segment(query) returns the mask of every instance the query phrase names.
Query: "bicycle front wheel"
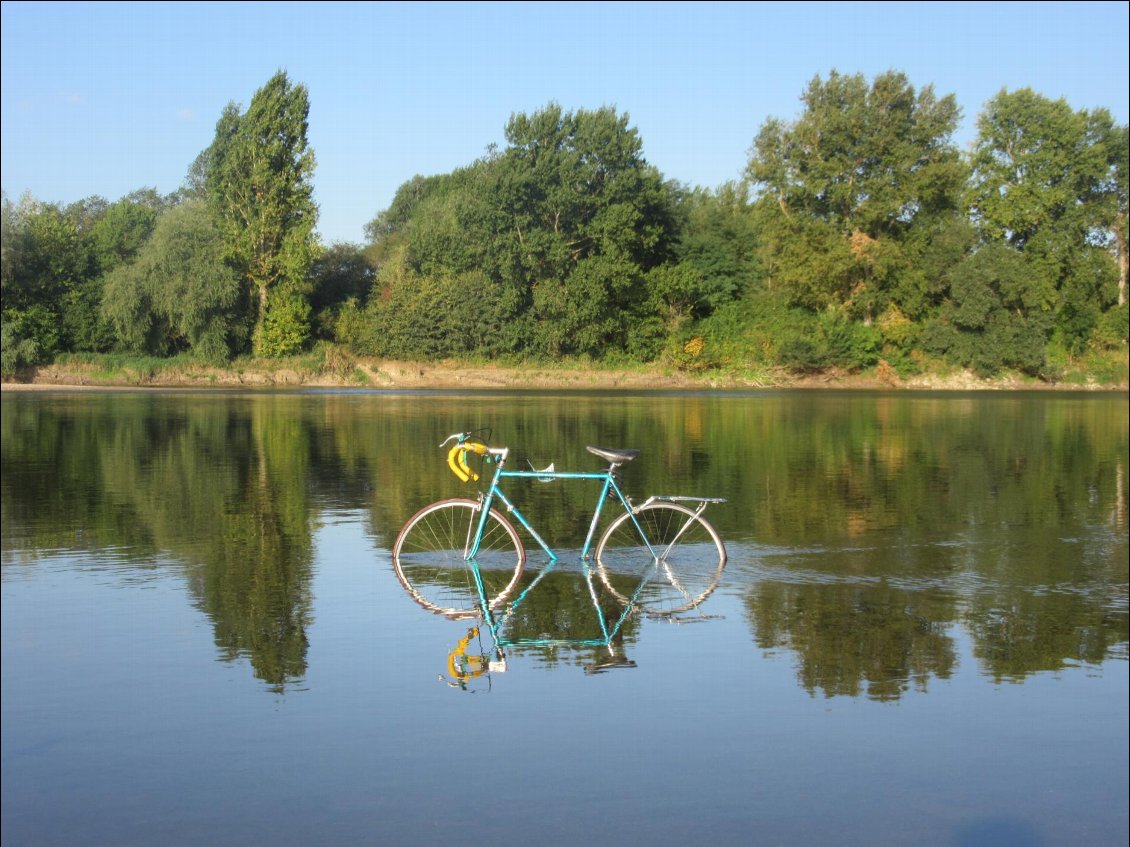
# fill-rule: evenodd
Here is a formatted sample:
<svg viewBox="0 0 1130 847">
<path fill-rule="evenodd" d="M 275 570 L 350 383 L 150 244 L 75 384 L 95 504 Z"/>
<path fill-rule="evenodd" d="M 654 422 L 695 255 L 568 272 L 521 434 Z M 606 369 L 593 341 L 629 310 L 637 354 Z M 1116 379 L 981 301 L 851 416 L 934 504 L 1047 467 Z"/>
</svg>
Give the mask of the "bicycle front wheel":
<svg viewBox="0 0 1130 847">
<path fill-rule="evenodd" d="M 480 593 L 475 577 L 475 570 L 467 556 L 481 516 L 482 505 L 479 501 L 465 498 L 452 498 L 428 505 L 416 513 L 403 527 L 395 540 L 392 555 L 397 578 L 416 602 L 430 611 L 456 619 L 475 617 L 481 613 Z M 488 514 L 475 562 L 487 603 L 492 610 L 502 604 L 515 589 L 524 570 L 525 558 L 524 546 L 512 524 L 492 508 Z"/>
<path fill-rule="evenodd" d="M 596 552 L 598 574 L 607 589 L 624 604 L 638 591 L 636 602 L 650 614 L 669 615 L 695 608 L 716 589 L 727 560 L 725 548 L 716 530 L 695 511 L 675 503 L 658 502 L 645 506 L 633 514 L 625 513 L 615 520 L 601 537 Z"/>
</svg>

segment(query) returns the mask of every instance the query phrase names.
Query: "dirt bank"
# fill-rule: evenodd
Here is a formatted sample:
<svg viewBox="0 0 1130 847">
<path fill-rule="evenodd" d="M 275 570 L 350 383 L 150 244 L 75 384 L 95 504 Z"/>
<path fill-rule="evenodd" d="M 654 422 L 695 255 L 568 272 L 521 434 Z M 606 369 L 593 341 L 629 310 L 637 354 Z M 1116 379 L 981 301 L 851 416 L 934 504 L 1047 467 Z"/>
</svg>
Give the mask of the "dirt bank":
<svg viewBox="0 0 1130 847">
<path fill-rule="evenodd" d="M 13 381 L 3 383 L 3 390 L 39 390 L 121 388 L 312 388 L 433 390 L 484 389 L 528 389 L 725 390 L 782 388 L 835 389 L 974 390 L 1127 390 L 1127 384 L 1051 383 L 1019 378 L 981 379 L 966 371 L 901 379 L 890 370 L 861 375 L 838 372 L 799 376 L 783 371 L 770 371 L 753 376 L 717 373 L 687 373 L 659 366 L 643 366 L 620 370 L 602 367 L 511 367 L 445 362 L 410 362 L 352 358 L 331 369 L 312 371 L 275 362 L 236 363 L 226 369 L 196 366 L 147 369 L 125 365 L 114 368 L 93 364 L 46 365 L 17 375 Z"/>
</svg>

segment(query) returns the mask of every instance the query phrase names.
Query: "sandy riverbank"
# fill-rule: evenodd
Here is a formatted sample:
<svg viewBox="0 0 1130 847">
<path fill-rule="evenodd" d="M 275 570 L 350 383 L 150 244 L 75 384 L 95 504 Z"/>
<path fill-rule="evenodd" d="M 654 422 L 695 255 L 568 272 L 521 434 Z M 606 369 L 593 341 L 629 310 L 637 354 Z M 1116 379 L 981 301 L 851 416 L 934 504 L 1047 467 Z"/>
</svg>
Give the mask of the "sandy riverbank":
<svg viewBox="0 0 1130 847">
<path fill-rule="evenodd" d="M 260 363 L 219 368 L 193 366 L 147 373 L 124 368 L 112 372 L 94 365 L 67 364 L 43 366 L 2 384 L 3 391 L 175 388 L 216 389 L 315 388 L 419 390 L 498 389 L 569 390 L 707 390 L 786 389 L 1021 390 L 1103 390 L 1126 391 L 1129 386 L 1044 382 L 1015 378 L 981 379 L 968 371 L 900 379 L 892 371 L 884 375 L 832 373 L 796 377 L 784 371 L 762 374 L 755 377 L 715 373 L 687 373 L 658 366 L 624 369 L 569 367 L 511 367 L 445 362 L 412 362 L 356 359 L 337 371 L 316 373 Z"/>
</svg>

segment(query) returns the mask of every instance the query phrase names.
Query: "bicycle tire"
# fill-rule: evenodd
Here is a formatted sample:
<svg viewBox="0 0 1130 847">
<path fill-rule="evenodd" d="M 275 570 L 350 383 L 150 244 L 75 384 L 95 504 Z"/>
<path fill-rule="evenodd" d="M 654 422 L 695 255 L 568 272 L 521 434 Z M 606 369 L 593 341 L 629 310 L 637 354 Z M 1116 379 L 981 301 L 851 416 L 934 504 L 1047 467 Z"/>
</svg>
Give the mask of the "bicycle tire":
<svg viewBox="0 0 1130 847">
<path fill-rule="evenodd" d="M 466 556 L 466 551 L 477 524 L 482 507 L 479 501 L 466 498 L 449 498 L 425 506 L 408 520 L 398 534 L 393 546 L 392 557 L 397 578 L 413 599 L 429 611 L 455 619 L 478 617 L 482 611 L 472 567 Z M 515 589 L 524 570 L 525 550 L 515 528 L 504 516 L 492 509 L 489 514 L 476 560 L 489 606 L 493 610 L 502 604 Z"/>
<path fill-rule="evenodd" d="M 634 513 L 635 521 L 628 512 L 618 517 L 602 534 L 596 550 L 597 572 L 607 590 L 622 603 L 629 603 L 638 586 L 637 604 L 649 613 L 664 616 L 686 611 L 696 607 L 716 589 L 727 561 L 724 544 L 713 526 L 693 510 L 675 503 L 658 502 L 643 507 Z M 641 538 L 637 521 L 657 555 L 653 556 Z M 641 578 L 647 581 L 640 587 Z"/>
</svg>

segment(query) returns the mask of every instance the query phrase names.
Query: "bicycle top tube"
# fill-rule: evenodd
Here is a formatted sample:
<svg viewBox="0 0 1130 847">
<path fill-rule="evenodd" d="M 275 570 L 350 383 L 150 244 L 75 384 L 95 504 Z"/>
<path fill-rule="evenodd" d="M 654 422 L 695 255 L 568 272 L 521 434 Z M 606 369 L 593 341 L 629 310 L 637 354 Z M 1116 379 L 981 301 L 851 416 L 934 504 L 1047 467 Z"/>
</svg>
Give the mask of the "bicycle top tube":
<svg viewBox="0 0 1130 847">
<path fill-rule="evenodd" d="M 558 480 L 590 480 L 602 483 L 581 552 L 581 560 L 587 560 L 605 503 L 611 498 L 630 514 L 633 510 L 632 503 L 619 487 L 617 470 L 618 465 L 612 458 L 628 461 L 639 451 L 612 451 L 600 449 L 609 455 L 610 466 L 600 471 L 558 471 L 549 469 L 509 470 L 503 467 L 508 454 L 508 448 L 482 448 L 483 455 L 488 458 L 494 457 L 496 466 L 491 482 L 480 495 L 485 506 L 475 533 L 475 539 L 471 546 L 471 557 L 477 554 L 479 541 L 486 526 L 487 511 L 499 502 L 552 560 L 557 561 L 558 555 L 540 535 L 531 523 L 503 490 L 500 484 L 503 479 L 531 479 L 543 482 Z"/>
<path fill-rule="evenodd" d="M 613 472 L 617 468 L 638 457 L 642 451 L 631 448 L 612 448 L 590 445 L 586 445 L 587 451 L 609 463 L 609 468 L 600 472 L 577 471 L 559 472 L 548 469 L 540 471 L 504 471 L 505 476 L 514 478 L 521 477 L 536 477 L 547 479 L 601 478 Z M 452 434 L 439 446 L 443 447 L 452 440 L 457 440 L 457 448 L 493 459 L 497 470 L 502 472 L 509 455 L 509 447 L 490 447 L 475 438 L 472 432 Z"/>
<path fill-rule="evenodd" d="M 564 480 L 604 480 L 612 476 L 620 465 L 638 456 L 641 451 L 590 447 L 587 450 L 610 462 L 610 467 L 597 471 L 560 471 L 548 469 L 539 470 L 505 469 L 505 463 L 509 455 L 509 448 L 495 448 L 487 447 L 482 450 L 482 454 L 493 458 L 496 466 L 495 482 L 500 479 L 536 479 L 541 481 Z"/>
</svg>

